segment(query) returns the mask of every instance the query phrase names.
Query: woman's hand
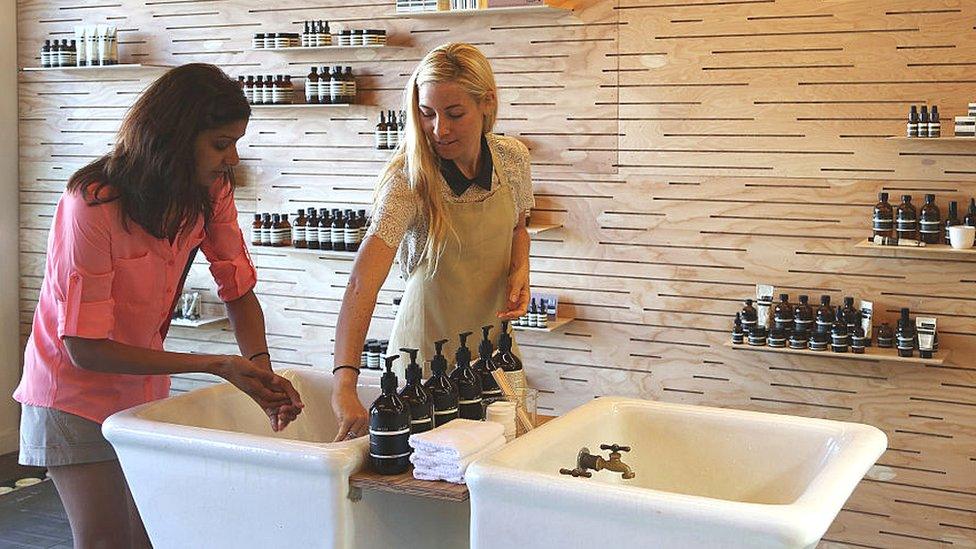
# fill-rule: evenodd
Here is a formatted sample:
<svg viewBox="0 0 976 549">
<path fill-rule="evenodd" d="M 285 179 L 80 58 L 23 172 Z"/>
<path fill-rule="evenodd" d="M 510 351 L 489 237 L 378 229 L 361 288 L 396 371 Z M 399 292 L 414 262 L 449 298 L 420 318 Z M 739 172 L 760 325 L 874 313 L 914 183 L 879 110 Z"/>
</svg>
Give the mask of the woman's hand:
<svg viewBox="0 0 976 549">
<path fill-rule="evenodd" d="M 339 428 L 333 443 L 361 436 L 367 433 L 368 427 L 368 414 L 360 401 L 354 385 L 351 387 L 339 385 L 338 380 L 332 395 L 332 407 L 339 424 Z"/>
<path fill-rule="evenodd" d="M 297 391 L 288 380 L 276 375 L 274 386 L 283 390 L 287 393 L 290 398 L 290 403 L 275 407 L 265 408 L 265 412 L 268 414 L 273 430 L 278 431 L 285 429 L 289 423 L 296 419 L 304 406 Z M 266 353 L 262 353 L 251 361 L 258 366 L 268 371 L 273 372 L 272 365 L 270 358 Z"/>
<path fill-rule="evenodd" d="M 214 373 L 228 381 L 252 398 L 269 416 L 273 430 L 280 430 L 296 417 L 304 405 L 297 392 L 288 380 L 275 374 L 268 368 L 258 365 L 243 357 L 230 355 L 222 357 Z"/>
<path fill-rule="evenodd" d="M 530 299 L 529 270 L 526 266 L 514 269 L 508 276 L 507 297 L 506 309 L 497 313 L 498 318 L 505 320 L 514 320 L 526 314 Z"/>
</svg>

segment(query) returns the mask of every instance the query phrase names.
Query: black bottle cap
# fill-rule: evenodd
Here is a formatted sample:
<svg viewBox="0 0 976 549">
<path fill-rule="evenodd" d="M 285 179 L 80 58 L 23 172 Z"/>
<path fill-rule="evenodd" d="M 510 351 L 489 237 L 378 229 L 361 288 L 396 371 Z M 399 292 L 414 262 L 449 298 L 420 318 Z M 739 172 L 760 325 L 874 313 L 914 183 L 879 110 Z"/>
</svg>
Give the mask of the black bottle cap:
<svg viewBox="0 0 976 549">
<path fill-rule="evenodd" d="M 471 335 L 472 332 L 459 333 L 459 347 L 455 354 L 455 358 L 457 367 L 469 366 L 471 361 L 471 353 L 466 344 L 467 337 Z"/>
<path fill-rule="evenodd" d="M 935 194 L 927 194 L 926 193 L 925 198 L 926 203 L 930 203 L 934 202 L 935 198 Z"/>
<path fill-rule="evenodd" d="M 498 349 L 500 353 L 510 353 L 512 349 L 513 341 L 508 329 L 509 321 L 504 319 L 501 323 L 501 327 L 498 344 Z"/>
<path fill-rule="evenodd" d="M 431 361 L 431 370 L 433 374 L 443 374 L 446 372 L 448 365 L 446 359 L 443 355 L 442 352 L 444 344 L 449 340 L 443 339 L 434 342 L 435 350 L 435 354 Z"/>
<path fill-rule="evenodd" d="M 887 202 L 889 195 L 887 192 L 880 192 L 878 196 L 880 202 Z"/>
<path fill-rule="evenodd" d="M 822 295 L 821 298 L 821 304 L 824 305 L 829 305 L 830 303 L 830 296 L 828 295 Z"/>
<path fill-rule="evenodd" d="M 409 353 L 410 361 L 406 369 L 406 379 L 408 383 L 419 381 L 422 376 L 422 370 L 416 359 L 419 349 L 409 348 L 401 348 L 399 351 Z"/>
<path fill-rule="evenodd" d="M 801 304 L 807 304 L 809 300 L 809 296 L 804 294 L 799 296 L 799 300 Z"/>
<path fill-rule="evenodd" d="M 901 308 L 901 316 L 904 320 L 909 318 L 909 312 L 910 314 L 909 308 Z"/>
<path fill-rule="evenodd" d="M 912 196 L 907 194 L 906 195 L 902 195 L 902 198 L 903 202 L 910 203 L 912 199 Z"/>
<path fill-rule="evenodd" d="M 844 306 L 847 307 L 853 307 L 854 299 L 854 298 L 850 296 L 846 296 L 844 299 Z"/>
<path fill-rule="evenodd" d="M 747 299 L 746 298 L 745 303 L 747 306 L 751 306 L 753 302 L 753 300 L 751 299 Z"/>
<path fill-rule="evenodd" d="M 400 358 L 399 355 L 391 355 L 384 358 L 386 371 L 381 378 L 381 388 L 384 395 L 390 395 L 395 394 L 398 383 L 396 375 L 392 370 L 393 362 Z"/>
<path fill-rule="evenodd" d="M 485 359 L 490 358 L 494 350 L 494 347 L 490 339 L 490 330 L 494 327 L 491 325 L 482 326 L 483 335 L 483 339 L 479 344 L 479 354 L 480 358 Z"/>
<path fill-rule="evenodd" d="M 789 298 L 789 295 L 785 293 L 781 293 L 780 296 L 780 301 L 783 302 L 787 302 Z"/>
</svg>

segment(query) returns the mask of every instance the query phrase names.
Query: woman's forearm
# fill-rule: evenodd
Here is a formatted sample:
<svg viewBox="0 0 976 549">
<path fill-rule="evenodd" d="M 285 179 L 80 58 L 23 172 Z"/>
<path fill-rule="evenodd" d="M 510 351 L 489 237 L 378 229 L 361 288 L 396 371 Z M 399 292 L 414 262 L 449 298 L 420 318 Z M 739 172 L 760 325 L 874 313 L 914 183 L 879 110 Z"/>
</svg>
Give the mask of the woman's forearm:
<svg viewBox="0 0 976 549">
<path fill-rule="evenodd" d="M 103 373 L 143 375 L 163 375 L 189 373 L 193 372 L 220 375 L 227 362 L 226 357 L 219 355 L 211 355 L 179 353 L 148 349 L 125 344 L 106 339 L 87 339 L 75 337 L 65 337 L 64 341 L 72 362 L 77 366 L 86 370 Z"/>
<path fill-rule="evenodd" d="M 268 350 L 265 322 L 261 306 L 253 290 L 238 299 L 225 304 L 228 316 L 243 357 L 249 357 Z"/>
<path fill-rule="evenodd" d="M 514 272 L 520 269 L 528 270 L 529 266 L 530 242 L 531 240 L 523 221 L 513 229 L 513 239 L 512 244 L 510 272 Z"/>
</svg>

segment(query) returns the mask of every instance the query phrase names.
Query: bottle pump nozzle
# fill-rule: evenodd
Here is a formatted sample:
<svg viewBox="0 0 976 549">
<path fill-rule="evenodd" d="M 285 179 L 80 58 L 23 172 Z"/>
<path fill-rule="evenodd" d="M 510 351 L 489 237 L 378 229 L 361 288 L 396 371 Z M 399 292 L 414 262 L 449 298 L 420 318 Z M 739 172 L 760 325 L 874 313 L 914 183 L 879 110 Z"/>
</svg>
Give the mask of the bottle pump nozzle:
<svg viewBox="0 0 976 549">
<path fill-rule="evenodd" d="M 472 334 L 472 332 L 459 333 L 459 347 L 455 354 L 455 357 L 458 367 L 470 365 L 471 359 L 471 354 L 466 345 L 466 338 Z"/>
<path fill-rule="evenodd" d="M 501 323 L 501 332 L 499 337 L 498 348 L 500 353 L 506 353 L 511 351 L 513 342 L 512 337 L 508 330 L 509 321 L 503 320 Z"/>
<path fill-rule="evenodd" d="M 401 356 L 397 355 L 392 355 L 384 357 L 386 370 L 381 379 L 381 388 L 384 394 L 395 394 L 398 383 L 396 375 L 392 370 L 393 364 Z"/>
<path fill-rule="evenodd" d="M 422 375 L 422 371 L 420 366 L 416 361 L 416 359 L 419 349 L 411 348 L 401 348 L 399 351 L 408 353 L 410 357 L 410 362 L 406 369 L 406 378 L 408 382 L 419 381 Z"/>
<path fill-rule="evenodd" d="M 483 339 L 479 345 L 479 356 L 483 359 L 489 358 L 494 350 L 493 345 L 490 339 L 489 333 L 493 327 L 492 325 L 487 325 L 482 327 L 483 335 Z"/>
<path fill-rule="evenodd" d="M 435 355 L 431 360 L 431 371 L 435 374 L 442 374 L 446 372 L 447 368 L 447 362 L 442 353 L 443 347 L 448 340 L 447 339 L 443 339 L 434 342 L 435 348 Z"/>
</svg>

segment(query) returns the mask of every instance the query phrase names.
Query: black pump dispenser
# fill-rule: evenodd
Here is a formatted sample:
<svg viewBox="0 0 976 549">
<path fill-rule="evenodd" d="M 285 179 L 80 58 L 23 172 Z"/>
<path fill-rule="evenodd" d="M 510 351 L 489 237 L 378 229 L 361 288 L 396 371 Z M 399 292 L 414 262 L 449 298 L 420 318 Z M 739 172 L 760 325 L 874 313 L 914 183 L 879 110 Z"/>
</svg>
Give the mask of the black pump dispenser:
<svg viewBox="0 0 976 549">
<path fill-rule="evenodd" d="M 401 348 L 400 351 L 408 353 L 410 357 L 410 362 L 406 369 L 406 386 L 400 391 L 399 395 L 409 409 L 411 418 L 410 427 L 410 433 L 420 433 L 428 431 L 434 427 L 433 418 L 433 401 L 430 394 L 421 382 L 422 370 L 416 359 L 419 350 L 411 348 Z"/>
<path fill-rule="evenodd" d="M 483 335 L 483 339 L 479 345 L 479 357 L 474 366 L 475 371 L 480 375 L 482 382 L 482 399 L 485 406 L 504 397 L 500 388 L 492 375 L 492 371 L 498 368 L 492 356 L 494 352 L 494 347 L 490 339 L 489 334 L 493 326 L 487 325 L 482 327 Z"/>
<path fill-rule="evenodd" d="M 523 364 L 520 358 L 512 352 L 513 340 L 508 328 L 509 321 L 503 320 L 501 324 L 501 331 L 498 342 L 498 352 L 495 357 L 495 362 L 506 372 L 515 372 L 523 370 Z"/>
<path fill-rule="evenodd" d="M 370 463 L 373 470 L 379 474 L 392 475 L 403 473 L 408 469 L 411 450 L 408 441 L 410 433 L 410 412 L 404 401 L 395 393 L 398 383 L 396 375 L 392 370 L 393 362 L 398 359 L 398 355 L 385 356 L 386 370 L 381 379 L 382 394 L 376 399 L 370 408 Z"/>
<path fill-rule="evenodd" d="M 442 353 L 443 346 L 448 341 L 445 339 L 434 342 L 436 352 L 431 361 L 432 377 L 424 384 L 431 397 L 434 409 L 434 427 L 440 426 L 458 417 L 458 389 L 455 383 L 446 374 L 448 363 Z"/>
<path fill-rule="evenodd" d="M 466 339 L 472 332 L 459 333 L 459 347 L 455 354 L 456 368 L 451 374 L 451 378 L 457 386 L 459 398 L 459 417 L 464 419 L 481 420 L 484 414 L 482 404 L 482 378 L 471 366 L 471 352 L 466 346 Z"/>
</svg>

